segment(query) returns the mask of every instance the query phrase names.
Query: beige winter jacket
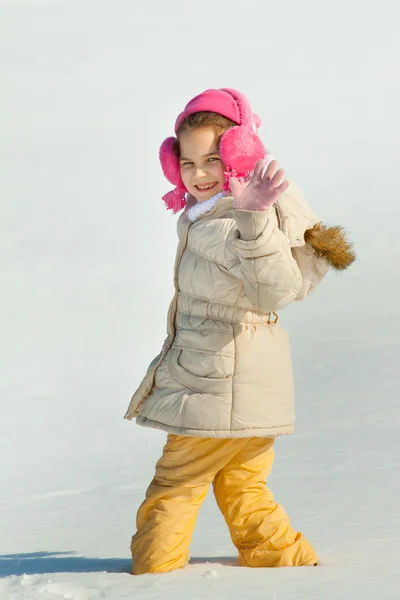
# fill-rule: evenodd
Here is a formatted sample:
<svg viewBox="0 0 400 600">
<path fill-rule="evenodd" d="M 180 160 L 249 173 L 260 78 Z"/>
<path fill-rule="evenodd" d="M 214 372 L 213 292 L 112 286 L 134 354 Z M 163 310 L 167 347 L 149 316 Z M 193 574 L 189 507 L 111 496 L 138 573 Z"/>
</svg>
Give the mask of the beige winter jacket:
<svg viewBox="0 0 400 600">
<path fill-rule="evenodd" d="M 175 265 L 175 294 L 168 311 L 167 336 L 160 354 L 152 361 L 142 382 L 132 398 L 125 419 L 137 418 L 137 423 L 181 435 L 225 438 L 240 437 L 267 437 L 293 433 L 294 424 L 294 389 L 288 335 L 279 325 L 276 313 L 293 301 L 303 299 L 321 280 L 330 267 L 323 252 L 317 256 L 310 243 L 305 243 L 305 231 L 318 231 L 319 220 L 306 203 L 297 188 L 292 184 L 270 211 L 239 211 L 234 209 L 232 197 L 227 196 L 219 200 L 213 209 L 192 223 L 184 211 L 178 221 L 179 241 Z"/>
</svg>

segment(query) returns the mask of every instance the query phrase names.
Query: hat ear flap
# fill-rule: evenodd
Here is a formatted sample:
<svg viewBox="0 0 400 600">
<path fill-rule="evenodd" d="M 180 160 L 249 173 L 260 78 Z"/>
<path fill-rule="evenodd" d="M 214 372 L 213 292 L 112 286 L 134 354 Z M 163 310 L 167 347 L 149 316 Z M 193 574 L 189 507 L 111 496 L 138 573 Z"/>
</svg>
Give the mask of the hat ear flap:
<svg viewBox="0 0 400 600">
<path fill-rule="evenodd" d="M 165 176 L 176 188 L 163 196 L 166 208 L 172 210 L 174 214 L 184 208 L 186 204 L 185 197 L 187 190 L 183 183 L 180 172 L 180 163 L 174 151 L 174 147 L 177 140 L 175 137 L 169 137 L 161 144 L 159 152 L 159 157 L 162 169 Z"/>
<path fill-rule="evenodd" d="M 266 151 L 259 137 L 250 127 L 242 126 L 237 126 L 229 129 L 222 135 L 219 145 L 219 154 L 225 166 L 229 167 L 239 172 L 248 171 L 252 171 L 257 161 L 265 157 Z"/>
<path fill-rule="evenodd" d="M 163 142 L 160 147 L 159 153 L 159 157 L 162 169 L 165 176 L 172 184 L 176 185 L 181 182 L 180 173 L 180 166 L 179 161 L 174 151 L 174 147 L 177 140 L 175 137 L 168 137 Z"/>
</svg>

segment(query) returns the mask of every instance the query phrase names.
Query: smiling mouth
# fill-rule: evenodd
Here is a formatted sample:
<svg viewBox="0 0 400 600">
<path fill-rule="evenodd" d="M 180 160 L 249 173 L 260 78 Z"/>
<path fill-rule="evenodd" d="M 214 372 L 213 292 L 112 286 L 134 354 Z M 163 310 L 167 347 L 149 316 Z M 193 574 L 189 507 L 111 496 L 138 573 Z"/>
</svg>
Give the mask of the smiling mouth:
<svg viewBox="0 0 400 600">
<path fill-rule="evenodd" d="M 214 183 L 202 185 L 203 186 L 195 185 L 195 186 L 197 190 L 202 191 L 208 191 L 214 188 L 217 184 L 217 182 L 214 182 Z"/>
</svg>

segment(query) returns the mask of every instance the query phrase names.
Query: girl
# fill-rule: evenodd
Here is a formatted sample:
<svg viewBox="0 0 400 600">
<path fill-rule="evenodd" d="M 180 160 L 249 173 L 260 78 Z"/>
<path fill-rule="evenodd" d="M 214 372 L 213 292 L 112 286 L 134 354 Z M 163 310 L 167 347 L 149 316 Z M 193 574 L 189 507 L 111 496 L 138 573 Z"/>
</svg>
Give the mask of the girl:
<svg viewBox="0 0 400 600">
<path fill-rule="evenodd" d="M 165 139 L 160 149 L 160 160 L 166 178 L 176 187 L 164 197 L 167 207 L 175 213 L 185 208 L 178 221 L 178 246 L 174 271 L 175 294 L 168 312 L 166 340 L 132 399 L 125 417 L 142 425 L 168 431 L 168 438 L 145 499 L 137 514 L 137 531 L 132 540 L 133 574 L 164 572 L 187 565 L 189 558 L 188 550 L 199 509 L 211 483 L 219 507 L 227 523 L 241 565 L 251 567 L 302 566 L 318 564 L 316 552 L 303 535 L 292 528 L 283 507 L 276 503 L 265 483 L 273 463 L 275 436 L 294 432 L 293 384 L 288 335 L 278 324 L 278 312 L 294 300 L 302 300 L 321 280 L 331 266 L 344 270 L 355 257 L 340 227 L 324 228 L 294 185 L 285 180 L 284 173 L 266 152 L 257 133 L 261 121 L 242 94 L 232 89 L 209 89 L 192 99 L 175 121 L 175 137 Z"/>
</svg>

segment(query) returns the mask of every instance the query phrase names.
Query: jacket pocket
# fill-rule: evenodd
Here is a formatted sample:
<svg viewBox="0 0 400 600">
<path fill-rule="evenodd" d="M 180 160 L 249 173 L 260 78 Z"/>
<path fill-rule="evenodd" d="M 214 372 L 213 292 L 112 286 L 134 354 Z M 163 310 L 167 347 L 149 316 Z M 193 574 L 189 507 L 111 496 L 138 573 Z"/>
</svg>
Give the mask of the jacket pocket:
<svg viewBox="0 0 400 600">
<path fill-rule="evenodd" d="M 185 387 L 196 392 L 207 394 L 219 395 L 232 394 L 232 389 L 234 358 L 204 353 L 196 351 L 178 348 L 173 347 L 170 352 L 169 361 L 169 369 L 171 374 L 175 380 Z"/>
</svg>

